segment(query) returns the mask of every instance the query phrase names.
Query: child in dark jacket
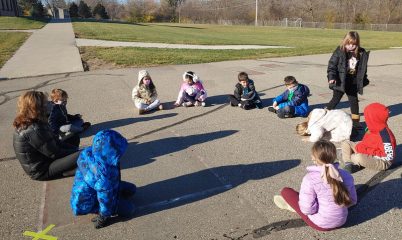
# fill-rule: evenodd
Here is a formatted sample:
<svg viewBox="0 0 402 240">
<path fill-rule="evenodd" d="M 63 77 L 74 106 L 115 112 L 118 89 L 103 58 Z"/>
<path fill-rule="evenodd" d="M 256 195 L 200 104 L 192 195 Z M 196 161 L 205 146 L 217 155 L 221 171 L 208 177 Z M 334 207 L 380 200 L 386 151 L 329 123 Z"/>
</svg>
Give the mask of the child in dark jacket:
<svg viewBox="0 0 402 240">
<path fill-rule="evenodd" d="M 395 157 L 396 141 L 393 133 L 388 127 L 387 122 L 389 115 L 389 109 L 380 103 L 372 103 L 365 108 L 364 115 L 368 129 L 361 142 L 355 143 L 357 142 L 346 141 L 342 142 L 342 159 L 345 164 L 344 169 L 350 172 L 352 172 L 360 166 L 374 170 L 385 170 L 391 167 Z"/>
<path fill-rule="evenodd" d="M 260 109 L 263 108 L 262 103 L 258 94 L 256 90 L 255 91 L 254 81 L 250 79 L 249 78 L 247 73 L 245 72 L 240 72 L 238 75 L 238 82 L 235 87 L 234 94 L 235 95 L 229 95 L 229 99 L 231 106 L 238 106 L 246 110 L 248 110 L 256 107 Z"/>
<path fill-rule="evenodd" d="M 81 115 L 79 114 L 72 115 L 68 114 L 66 106 L 67 104 L 68 95 L 67 92 L 61 89 L 53 89 L 50 96 L 51 100 L 50 114 L 48 120 L 50 127 L 54 134 L 56 134 L 62 140 L 70 137 L 75 134 L 79 133 L 89 128 L 91 124 L 88 122 L 84 122 Z"/>
<path fill-rule="evenodd" d="M 77 163 L 78 166 L 73 184 L 70 202 L 74 215 L 83 215 L 91 213 L 95 213 L 99 215 L 92 220 L 96 228 L 100 228 L 106 226 L 110 218 L 116 214 L 121 215 L 119 212 L 122 202 L 119 196 L 119 192 L 130 190 L 133 194 L 135 191 L 135 185 L 132 185 L 132 189 L 121 189 L 126 186 L 122 186 L 120 170 L 120 159 L 124 153 L 128 144 L 126 139 L 117 132 L 110 130 L 105 130 L 97 133 L 93 140 L 93 145 L 84 149 L 79 156 Z"/>
<path fill-rule="evenodd" d="M 287 76 L 284 80 L 287 90 L 273 100 L 273 105 L 267 108 L 271 112 L 276 113 L 279 118 L 288 118 L 300 116 L 305 117 L 309 114 L 308 98 L 310 92 L 309 88 L 305 85 L 298 83 L 294 76 Z"/>
</svg>

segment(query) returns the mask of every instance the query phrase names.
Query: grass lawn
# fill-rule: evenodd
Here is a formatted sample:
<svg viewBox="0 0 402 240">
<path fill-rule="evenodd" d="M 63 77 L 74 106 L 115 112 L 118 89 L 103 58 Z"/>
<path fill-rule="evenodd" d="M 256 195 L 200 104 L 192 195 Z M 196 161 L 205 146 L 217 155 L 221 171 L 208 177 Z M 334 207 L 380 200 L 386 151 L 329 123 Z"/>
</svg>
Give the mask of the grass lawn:
<svg viewBox="0 0 402 240">
<path fill-rule="evenodd" d="M 29 36 L 30 35 L 29 33 L 13 32 L 0 32 L 0 69 L 5 63 L 14 53 L 25 41 Z"/>
<path fill-rule="evenodd" d="M 46 24 L 46 20 L 40 21 L 42 20 L 35 20 L 24 17 L 10 17 L 0 16 L 0 29 L 19 30 L 33 29 L 37 29 L 41 28 Z"/>
<path fill-rule="evenodd" d="M 95 57 L 104 62 L 125 66 L 144 66 L 168 64 L 186 64 L 241 59 L 248 59 L 276 57 L 328 53 L 334 50 L 348 30 L 320 29 L 265 27 L 243 26 L 231 26 L 196 24 L 132 24 L 88 22 L 74 22 L 73 26 L 77 37 L 82 38 L 99 39 L 121 41 L 152 42 L 212 45 L 237 44 L 272 45 L 279 45 L 295 47 L 291 49 L 239 50 L 202 50 L 127 48 L 109 48 L 87 47 L 81 49 L 84 61 Z M 394 46 L 402 46 L 402 32 L 389 32 L 359 31 L 362 46 L 369 50 L 384 49 Z"/>
</svg>

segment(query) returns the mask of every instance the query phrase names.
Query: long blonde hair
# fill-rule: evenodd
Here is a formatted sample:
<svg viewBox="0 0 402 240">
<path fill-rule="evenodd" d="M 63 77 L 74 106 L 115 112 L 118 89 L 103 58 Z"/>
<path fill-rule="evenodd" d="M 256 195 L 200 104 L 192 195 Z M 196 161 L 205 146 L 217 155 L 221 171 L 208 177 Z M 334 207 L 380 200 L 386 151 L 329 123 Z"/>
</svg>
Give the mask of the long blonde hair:
<svg viewBox="0 0 402 240">
<path fill-rule="evenodd" d="M 312 150 L 312 154 L 317 162 L 325 164 L 333 164 L 337 156 L 336 153 L 336 148 L 334 144 L 328 141 L 324 140 L 320 140 L 313 144 Z M 343 206 L 348 206 L 352 203 L 349 194 L 349 192 L 343 183 L 337 180 L 330 177 L 328 167 L 325 167 L 325 172 L 328 182 L 331 186 L 333 193 L 334 199 L 336 204 Z"/>
<path fill-rule="evenodd" d="M 308 124 L 311 118 L 311 113 L 313 112 L 310 112 L 307 118 L 307 121 L 300 123 L 296 125 L 296 133 L 301 136 L 309 136 L 312 135 L 307 132 L 308 126 Z"/>
<path fill-rule="evenodd" d="M 358 32 L 354 31 L 349 31 L 345 36 L 340 45 L 341 50 L 345 52 L 346 52 L 346 45 L 348 44 L 352 44 L 356 45 L 356 47 L 354 51 L 354 55 L 357 56 L 358 56 L 358 52 L 360 47 L 360 38 Z"/>
<path fill-rule="evenodd" d="M 31 125 L 35 122 L 47 122 L 46 112 L 47 96 L 43 92 L 35 91 L 28 91 L 19 97 L 17 105 L 17 115 L 12 125 L 17 129 L 22 129 L 26 128 Z"/>
</svg>

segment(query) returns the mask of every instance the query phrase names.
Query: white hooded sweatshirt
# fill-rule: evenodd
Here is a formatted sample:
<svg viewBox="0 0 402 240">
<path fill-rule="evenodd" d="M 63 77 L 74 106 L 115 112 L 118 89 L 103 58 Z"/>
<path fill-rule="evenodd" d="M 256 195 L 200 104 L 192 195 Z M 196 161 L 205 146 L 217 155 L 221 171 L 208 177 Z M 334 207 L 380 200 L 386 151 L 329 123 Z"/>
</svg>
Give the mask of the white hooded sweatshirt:
<svg viewBox="0 0 402 240">
<path fill-rule="evenodd" d="M 314 109 L 310 114 L 310 119 L 308 123 L 307 133 L 311 134 L 309 139 L 311 142 L 315 142 L 323 138 L 324 134 L 328 136 L 330 141 L 336 142 L 340 142 L 349 139 L 351 134 L 352 128 L 352 120 L 350 115 L 341 110 Z"/>
</svg>

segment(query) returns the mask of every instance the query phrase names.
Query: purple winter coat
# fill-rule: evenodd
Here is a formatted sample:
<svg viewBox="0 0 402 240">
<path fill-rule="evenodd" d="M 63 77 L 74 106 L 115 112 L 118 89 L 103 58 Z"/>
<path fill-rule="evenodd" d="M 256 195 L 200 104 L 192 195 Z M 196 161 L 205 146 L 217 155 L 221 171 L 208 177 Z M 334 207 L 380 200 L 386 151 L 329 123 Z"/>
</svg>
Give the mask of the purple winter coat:
<svg viewBox="0 0 402 240">
<path fill-rule="evenodd" d="M 331 186 L 323 181 L 321 177 L 322 166 L 310 166 L 306 168 L 308 172 L 303 179 L 299 195 L 299 205 L 301 212 L 308 216 L 310 220 L 320 227 L 328 229 L 331 228 L 336 228 L 342 226 L 346 221 L 348 213 L 347 207 L 338 205 L 335 202 Z M 338 170 L 343 180 L 343 184 L 347 187 L 353 206 L 357 201 L 357 195 L 352 175 L 345 171 L 338 168 L 339 163 L 333 164 Z"/>
</svg>

